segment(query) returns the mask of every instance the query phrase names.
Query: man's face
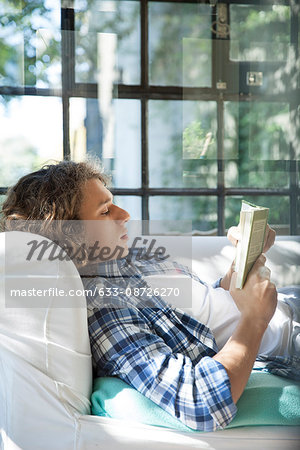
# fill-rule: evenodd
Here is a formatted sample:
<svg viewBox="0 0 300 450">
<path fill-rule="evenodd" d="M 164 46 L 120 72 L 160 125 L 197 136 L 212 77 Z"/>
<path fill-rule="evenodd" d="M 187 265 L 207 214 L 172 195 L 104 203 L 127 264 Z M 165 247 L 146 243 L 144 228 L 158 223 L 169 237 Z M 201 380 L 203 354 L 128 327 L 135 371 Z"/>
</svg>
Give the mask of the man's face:
<svg viewBox="0 0 300 450">
<path fill-rule="evenodd" d="M 98 245 L 101 250 L 105 247 L 111 249 L 105 252 L 103 260 L 106 260 L 124 257 L 128 254 L 128 249 L 127 242 L 128 238 L 126 226 L 126 222 L 131 218 L 128 212 L 113 204 L 113 197 L 111 193 L 100 180 L 95 178 L 87 181 L 82 188 L 82 201 L 79 213 L 79 219 L 84 221 L 85 231 L 85 240 L 86 246 L 93 246 L 98 241 Z M 99 255 L 99 249 L 94 253 Z"/>
</svg>

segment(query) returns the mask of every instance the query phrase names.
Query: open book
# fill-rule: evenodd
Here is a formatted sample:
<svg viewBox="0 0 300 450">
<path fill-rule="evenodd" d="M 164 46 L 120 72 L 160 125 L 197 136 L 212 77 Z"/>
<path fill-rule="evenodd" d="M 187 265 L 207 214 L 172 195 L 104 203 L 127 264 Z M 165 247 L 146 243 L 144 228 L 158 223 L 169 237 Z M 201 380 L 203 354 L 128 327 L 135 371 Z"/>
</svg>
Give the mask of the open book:
<svg viewBox="0 0 300 450">
<path fill-rule="evenodd" d="M 240 224 L 242 237 L 237 246 L 236 260 L 235 265 L 235 270 L 237 273 L 236 288 L 242 289 L 246 280 L 248 274 L 256 260 L 263 250 L 264 240 L 269 211 L 269 208 L 266 208 L 254 205 L 245 201 L 242 201 L 242 205 L 240 213 Z"/>
</svg>

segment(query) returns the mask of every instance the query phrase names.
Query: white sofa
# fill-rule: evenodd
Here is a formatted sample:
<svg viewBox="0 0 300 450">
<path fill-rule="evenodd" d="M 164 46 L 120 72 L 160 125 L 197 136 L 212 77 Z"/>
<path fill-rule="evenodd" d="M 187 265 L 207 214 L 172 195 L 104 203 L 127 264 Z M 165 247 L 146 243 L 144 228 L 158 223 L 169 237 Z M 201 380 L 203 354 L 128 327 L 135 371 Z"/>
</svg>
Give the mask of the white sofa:
<svg viewBox="0 0 300 450">
<path fill-rule="evenodd" d="M 91 357 L 84 295 L 78 295 L 63 299 L 58 295 L 59 289 L 82 290 L 82 282 L 72 262 L 55 260 L 49 261 L 50 247 L 41 261 L 28 260 L 28 242 L 43 237 L 20 232 L 0 233 L 0 449 L 46 450 L 103 449 L 147 450 L 200 448 L 205 449 L 246 449 L 256 447 L 260 449 L 297 449 L 299 444 L 299 431 L 294 427 L 247 427 L 217 431 L 213 433 L 187 433 L 120 420 L 90 415 L 90 398 L 92 383 Z M 216 280 L 230 264 L 235 251 L 225 237 L 192 237 L 192 259 L 187 257 L 185 240 L 180 237 L 161 238 L 157 240 L 169 248 L 171 255 L 181 254 L 180 246 L 184 251 L 181 260 L 191 265 L 201 278 L 209 282 Z M 280 237 L 268 254 L 268 264 L 272 271 L 272 277 L 278 286 L 290 284 L 300 284 L 300 237 Z M 36 289 L 58 289 L 47 296 L 38 297 L 10 296 L 10 289 L 32 288 L 33 279 Z"/>
</svg>

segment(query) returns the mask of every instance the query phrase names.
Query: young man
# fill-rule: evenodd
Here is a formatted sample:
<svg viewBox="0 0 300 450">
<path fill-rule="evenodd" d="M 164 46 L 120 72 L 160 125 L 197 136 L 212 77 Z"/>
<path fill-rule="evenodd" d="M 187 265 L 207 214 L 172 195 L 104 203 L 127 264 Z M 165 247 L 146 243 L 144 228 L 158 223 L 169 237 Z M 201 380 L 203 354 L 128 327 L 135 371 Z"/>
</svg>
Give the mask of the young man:
<svg viewBox="0 0 300 450">
<path fill-rule="evenodd" d="M 78 264 L 86 289 L 90 292 L 94 286 L 94 295 L 87 297 L 88 321 L 95 376 L 115 376 L 119 377 L 193 429 L 209 431 L 225 427 L 236 415 L 236 403 L 243 391 L 260 349 L 272 356 L 280 355 L 290 361 L 293 345 L 292 322 L 292 309 L 283 300 L 277 307 L 277 292 L 274 284 L 270 282 L 270 272 L 265 266 L 266 257 L 262 254 L 257 260 L 247 279 L 244 290 L 235 289 L 236 274 L 232 266 L 224 277 L 211 288 L 186 267 L 172 261 L 136 258 L 136 253 L 128 248 L 127 224 L 130 218 L 129 213 L 115 205 L 103 174 L 88 163 L 62 162 L 56 165 L 47 166 L 22 178 L 9 192 L 3 207 L 4 229 L 18 229 L 18 219 L 42 221 L 41 233 L 47 235 L 47 225 L 54 221 L 82 221 L 84 230 L 82 235 L 75 236 L 70 233 L 68 238 L 74 248 L 83 243 L 92 250 L 93 256 L 89 255 Z M 167 273 L 171 275 L 179 272 L 192 279 L 194 288 L 199 290 L 199 302 L 205 312 L 209 306 L 213 312 L 223 307 L 214 308 L 209 302 L 225 305 L 224 324 L 214 325 L 215 314 L 205 315 L 199 321 L 168 303 L 158 295 L 145 295 L 145 288 L 149 288 L 146 276 L 159 273 Z M 223 335 L 229 335 L 219 349 L 213 332 L 221 327 Z M 264 252 L 274 243 L 275 233 L 269 227 Z M 285 315 L 286 326 L 279 327 L 272 317 Z M 95 258 L 95 247 L 103 258 Z"/>
</svg>

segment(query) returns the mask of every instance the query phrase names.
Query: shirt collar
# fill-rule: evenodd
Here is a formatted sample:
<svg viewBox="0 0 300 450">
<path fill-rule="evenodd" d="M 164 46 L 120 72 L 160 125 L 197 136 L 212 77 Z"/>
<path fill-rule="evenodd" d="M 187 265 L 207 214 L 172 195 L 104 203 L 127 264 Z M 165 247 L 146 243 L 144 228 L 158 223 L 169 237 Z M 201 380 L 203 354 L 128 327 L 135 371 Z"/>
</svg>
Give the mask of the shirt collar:
<svg viewBox="0 0 300 450">
<path fill-rule="evenodd" d="M 89 264 L 85 266 L 80 269 L 80 275 L 86 277 L 93 277 L 118 278 L 122 277 L 123 278 L 130 277 L 139 272 L 136 266 L 138 261 L 143 258 L 143 255 L 146 251 L 146 247 L 139 248 L 129 248 L 129 252 L 127 256 L 121 258 L 109 260 L 94 264 Z"/>
</svg>

